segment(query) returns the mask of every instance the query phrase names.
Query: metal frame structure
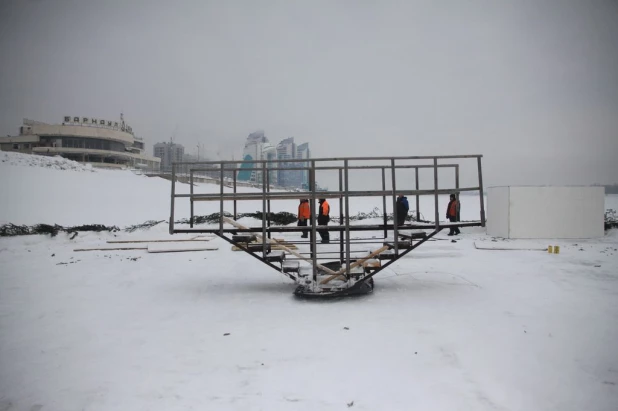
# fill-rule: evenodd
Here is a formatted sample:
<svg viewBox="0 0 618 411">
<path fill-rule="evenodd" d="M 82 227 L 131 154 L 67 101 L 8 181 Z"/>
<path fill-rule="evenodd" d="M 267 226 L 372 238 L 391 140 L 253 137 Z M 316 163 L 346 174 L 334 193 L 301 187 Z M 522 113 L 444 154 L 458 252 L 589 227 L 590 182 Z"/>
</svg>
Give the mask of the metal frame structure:
<svg viewBox="0 0 618 411">
<path fill-rule="evenodd" d="M 370 292 L 373 288 L 373 277 L 382 270 L 433 237 L 445 228 L 485 226 L 485 216 L 481 155 L 447 156 L 363 157 L 284 160 L 219 161 L 174 163 L 172 167 L 169 233 L 213 233 L 274 269 L 282 272 L 299 284 L 295 294 L 307 296 L 339 296 Z M 480 214 L 478 220 L 452 223 L 439 222 L 438 195 L 455 193 L 458 197 L 460 192 L 479 192 Z M 310 198 L 311 220 L 307 227 L 271 225 L 270 217 L 271 201 Z M 350 224 L 350 199 L 356 197 L 382 197 L 382 224 Z M 270 172 L 280 170 L 308 170 L 310 191 L 271 191 Z M 220 213 L 219 228 L 194 227 L 194 203 L 200 201 L 218 201 Z M 237 202 L 262 200 L 262 224 L 258 227 L 244 227 L 237 223 Z M 382 179 L 381 190 L 350 190 L 350 174 L 358 170 L 380 170 Z M 316 200 L 321 198 L 339 199 L 339 225 L 317 226 Z M 218 169 L 220 174 L 220 193 L 209 194 L 196 193 L 194 189 L 194 173 Z M 396 198 L 398 194 L 416 197 L 416 220 L 411 224 L 397 225 Z M 252 193 L 237 193 L 237 175 L 240 170 L 246 170 L 248 164 L 254 171 L 261 171 L 261 191 Z M 293 243 L 309 245 L 309 252 L 294 252 L 271 238 L 273 233 L 299 233 L 309 229 L 309 240 Z M 476 160 L 478 185 L 473 187 L 460 187 L 460 166 L 456 161 Z M 339 186 L 337 191 L 316 191 L 316 171 L 338 171 Z M 190 228 L 175 228 L 175 199 L 187 198 L 190 203 Z M 317 234 L 321 230 L 339 233 L 339 251 L 318 249 Z M 414 189 L 397 189 L 397 170 L 415 169 Z M 434 222 L 421 221 L 420 196 L 432 196 L 434 200 Z M 176 194 L 177 169 L 189 170 L 190 193 Z M 455 169 L 454 187 L 439 189 L 438 169 Z M 433 189 L 419 189 L 419 169 L 431 169 L 433 173 Z M 349 234 L 354 231 L 383 231 L 383 239 L 353 240 Z M 360 252 L 351 249 L 354 244 L 379 243 L 382 247 L 358 257 L 351 255 Z M 391 198 L 393 210 L 393 224 L 387 223 L 387 198 Z M 232 218 L 225 217 L 224 206 L 226 201 L 233 202 Z M 283 163 L 307 164 L 300 167 L 281 167 Z M 432 230 L 408 234 L 399 232 L 403 230 Z M 273 244 L 285 251 L 277 254 L 271 251 Z M 233 171 L 231 182 L 223 177 Z M 392 181 L 387 189 L 387 173 Z M 387 239 L 389 231 L 393 232 L 392 240 Z M 225 192 L 225 186 L 232 188 L 232 192 Z M 332 260 L 328 263 L 319 264 L 323 260 Z M 379 264 L 368 266 L 369 261 Z M 330 254 L 337 254 L 336 260 Z M 290 254 L 297 258 L 287 258 Z"/>
</svg>

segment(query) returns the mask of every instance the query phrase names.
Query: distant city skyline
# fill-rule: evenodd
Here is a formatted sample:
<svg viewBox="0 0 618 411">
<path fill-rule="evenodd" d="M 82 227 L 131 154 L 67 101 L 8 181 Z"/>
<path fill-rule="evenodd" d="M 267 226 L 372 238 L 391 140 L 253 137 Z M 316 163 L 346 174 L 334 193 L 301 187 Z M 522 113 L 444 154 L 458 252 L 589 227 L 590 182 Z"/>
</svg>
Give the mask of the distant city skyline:
<svg viewBox="0 0 618 411">
<path fill-rule="evenodd" d="M 310 157 L 309 143 L 306 142 L 297 147 L 302 147 L 302 150 L 298 151 L 294 136 L 285 138 L 275 145 L 272 144 L 262 129 L 249 134 L 245 141 L 241 160 L 248 161 L 260 161 L 264 160 L 268 161 L 267 166 L 270 169 L 275 168 L 279 170 L 272 170 L 268 172 L 268 178 L 269 184 L 276 185 L 283 187 L 300 188 L 304 188 L 308 187 L 308 174 L 302 170 L 281 170 L 281 168 L 295 168 L 304 166 L 307 164 L 298 160 L 306 159 Z M 259 167 L 250 163 L 246 163 L 241 165 L 242 170 L 237 174 L 240 181 L 248 181 L 259 183 L 263 181 L 263 174 Z M 274 160 L 289 160 L 289 162 L 274 162 Z"/>
</svg>

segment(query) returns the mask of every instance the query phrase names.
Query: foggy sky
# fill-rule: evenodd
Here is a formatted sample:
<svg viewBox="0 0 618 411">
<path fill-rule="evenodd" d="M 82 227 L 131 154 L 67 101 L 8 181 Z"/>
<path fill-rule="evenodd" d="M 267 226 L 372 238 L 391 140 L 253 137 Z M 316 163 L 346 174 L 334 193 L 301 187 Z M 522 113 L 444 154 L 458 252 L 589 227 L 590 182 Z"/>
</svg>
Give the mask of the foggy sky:
<svg viewBox="0 0 618 411">
<path fill-rule="evenodd" d="M 262 128 L 272 143 L 293 135 L 298 143 L 309 142 L 314 156 L 484 154 L 485 185 L 618 183 L 618 1 L 610 1 L 396 1 L 88 1 L 5 1 L 0 2 L 0 133 L 15 135 L 23 117 L 49 122 L 61 122 L 64 115 L 115 119 L 123 109 L 127 121 L 147 142 L 150 155 L 153 143 L 168 140 L 173 135 L 193 153 L 198 142 L 227 158 L 239 157 L 247 134 Z"/>
</svg>

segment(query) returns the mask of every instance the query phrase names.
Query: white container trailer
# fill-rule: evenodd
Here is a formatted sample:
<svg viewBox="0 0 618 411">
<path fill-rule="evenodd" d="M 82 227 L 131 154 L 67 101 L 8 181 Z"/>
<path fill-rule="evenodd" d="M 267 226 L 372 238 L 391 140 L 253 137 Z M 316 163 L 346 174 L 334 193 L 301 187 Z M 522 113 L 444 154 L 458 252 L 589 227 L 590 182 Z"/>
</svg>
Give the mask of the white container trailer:
<svg viewBox="0 0 618 411">
<path fill-rule="evenodd" d="M 492 236 L 505 238 L 550 239 L 573 239 L 603 237 L 604 233 L 604 212 L 605 194 L 604 187 L 577 186 L 571 187 L 529 186 L 506 186 L 502 187 L 489 187 L 487 198 L 487 233 Z"/>
</svg>

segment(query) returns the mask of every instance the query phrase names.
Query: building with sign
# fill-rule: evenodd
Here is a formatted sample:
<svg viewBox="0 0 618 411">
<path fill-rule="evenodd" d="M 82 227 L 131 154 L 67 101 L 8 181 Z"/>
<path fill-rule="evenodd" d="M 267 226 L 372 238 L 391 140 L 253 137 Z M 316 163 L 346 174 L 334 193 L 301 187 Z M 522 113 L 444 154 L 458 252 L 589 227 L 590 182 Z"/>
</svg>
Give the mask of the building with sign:
<svg viewBox="0 0 618 411">
<path fill-rule="evenodd" d="M 135 136 L 131 127 L 126 124 L 121 113 L 120 121 L 111 121 L 93 118 L 65 116 L 62 124 L 51 124 L 25 119 L 17 136 L 0 137 L 0 150 L 52 156 L 59 155 L 69 159 L 99 167 L 118 168 L 137 168 L 159 170 L 161 159 L 144 154 L 145 146 L 142 138 Z"/>
</svg>

